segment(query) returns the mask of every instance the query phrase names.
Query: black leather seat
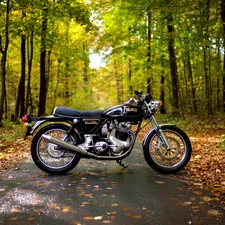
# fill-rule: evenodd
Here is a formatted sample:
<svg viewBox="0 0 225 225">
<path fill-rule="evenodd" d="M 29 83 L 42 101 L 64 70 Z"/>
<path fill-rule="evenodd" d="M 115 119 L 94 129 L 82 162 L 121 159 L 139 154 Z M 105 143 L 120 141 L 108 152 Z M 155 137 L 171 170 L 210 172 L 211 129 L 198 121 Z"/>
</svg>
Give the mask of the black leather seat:
<svg viewBox="0 0 225 225">
<path fill-rule="evenodd" d="M 102 110 L 77 110 L 61 106 L 58 106 L 54 109 L 53 114 L 54 116 L 58 116 L 73 117 L 97 117 L 102 116 L 104 111 Z"/>
</svg>

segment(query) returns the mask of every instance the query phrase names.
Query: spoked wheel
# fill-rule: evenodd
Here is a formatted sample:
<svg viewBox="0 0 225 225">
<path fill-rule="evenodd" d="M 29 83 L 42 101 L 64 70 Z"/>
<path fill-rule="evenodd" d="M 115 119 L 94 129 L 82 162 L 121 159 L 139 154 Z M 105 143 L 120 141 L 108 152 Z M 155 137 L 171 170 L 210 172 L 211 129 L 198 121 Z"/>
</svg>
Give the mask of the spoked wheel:
<svg viewBox="0 0 225 225">
<path fill-rule="evenodd" d="M 69 128 L 68 126 L 61 124 L 52 124 L 54 125 L 49 125 L 43 128 L 37 133 L 33 139 L 31 147 L 31 153 L 33 160 L 38 167 L 42 170 L 47 173 L 54 174 L 62 174 L 67 172 L 73 169 L 78 163 L 80 159 L 78 154 L 70 152 L 63 148 L 49 142 L 41 136 L 45 134 L 62 140 L 74 145 L 77 144 L 78 138 L 75 132 L 71 135 L 68 136 L 66 135 Z"/>
<path fill-rule="evenodd" d="M 177 127 L 173 126 L 162 126 L 163 133 L 164 133 L 171 148 L 167 149 L 162 139 L 158 136 L 156 131 L 151 132 L 146 141 L 144 148 L 144 155 L 147 162 L 153 169 L 159 172 L 164 173 L 175 173 L 181 170 L 186 166 L 190 159 L 192 150 L 190 141 L 185 132 Z"/>
</svg>

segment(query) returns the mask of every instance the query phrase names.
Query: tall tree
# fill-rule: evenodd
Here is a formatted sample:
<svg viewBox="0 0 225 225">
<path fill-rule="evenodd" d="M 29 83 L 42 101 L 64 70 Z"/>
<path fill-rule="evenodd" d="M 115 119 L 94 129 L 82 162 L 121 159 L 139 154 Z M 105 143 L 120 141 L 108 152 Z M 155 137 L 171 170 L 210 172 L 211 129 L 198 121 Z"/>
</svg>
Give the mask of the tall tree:
<svg viewBox="0 0 225 225">
<path fill-rule="evenodd" d="M 179 114 L 179 101 L 178 92 L 179 94 L 178 85 L 178 77 L 177 64 L 175 51 L 174 40 L 174 31 L 173 22 L 173 18 L 171 14 L 170 13 L 167 20 L 168 38 L 168 49 L 169 55 L 170 71 L 171 75 L 172 91 L 172 100 L 173 114 Z"/>
<path fill-rule="evenodd" d="M 18 116 L 21 117 L 24 115 L 25 111 L 25 85 L 26 67 L 26 35 L 23 33 L 22 32 L 21 39 L 21 75 L 18 88 L 17 98 L 15 112 L 15 119 L 19 118 L 18 117 Z M 22 23 L 26 16 L 25 7 L 22 7 Z M 20 114 L 19 112 L 20 109 Z"/>
<path fill-rule="evenodd" d="M 28 70 L 27 85 L 26 100 L 26 104 L 25 113 L 29 112 L 28 111 L 28 108 L 31 107 L 30 113 L 34 112 L 33 111 L 32 97 L 31 90 L 31 76 L 33 60 L 34 45 L 33 41 L 34 37 L 34 25 L 31 26 L 30 34 L 28 36 L 27 46 Z"/>
<path fill-rule="evenodd" d="M 150 76 L 151 70 L 150 72 L 151 66 L 150 67 L 151 61 L 151 13 L 149 8 L 148 6 L 147 13 L 147 30 L 146 35 L 147 33 L 147 82 L 146 80 L 147 84 L 147 88 L 146 91 L 147 93 L 151 93 L 151 81 Z"/>
<path fill-rule="evenodd" d="M 222 20 L 223 32 L 223 50 L 225 53 L 225 0 L 221 0 L 221 16 Z M 225 54 L 223 54 L 223 69 L 222 84 L 223 102 L 223 110 L 225 113 Z"/>
<path fill-rule="evenodd" d="M 48 17 L 48 9 L 46 4 L 44 2 L 42 12 L 42 22 L 41 39 L 40 66 L 40 84 L 39 101 L 39 105 L 38 116 L 43 116 L 45 113 L 46 102 L 47 94 L 47 87 L 46 68 L 46 51 L 47 53 L 46 46 L 47 29 Z"/>
<path fill-rule="evenodd" d="M 1 89 L 0 108 L 0 127 L 2 124 L 3 114 L 4 112 L 7 118 L 7 108 L 6 89 L 6 68 L 7 54 L 9 43 L 9 23 L 10 5 L 10 0 L 8 0 L 6 1 L 5 18 L 5 34 L 4 38 L 5 40 L 3 45 L 3 38 L 1 34 L 0 37 L 0 50 L 2 55 L 1 62 L 1 77 L 2 75 Z M 5 113 L 4 111 L 5 108 Z"/>
</svg>

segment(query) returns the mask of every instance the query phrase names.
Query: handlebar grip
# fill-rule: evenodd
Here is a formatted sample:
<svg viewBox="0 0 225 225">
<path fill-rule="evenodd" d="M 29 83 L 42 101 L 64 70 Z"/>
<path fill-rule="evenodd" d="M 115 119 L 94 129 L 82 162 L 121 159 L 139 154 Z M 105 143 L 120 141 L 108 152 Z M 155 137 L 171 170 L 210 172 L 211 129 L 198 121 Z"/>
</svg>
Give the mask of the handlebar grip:
<svg viewBox="0 0 225 225">
<path fill-rule="evenodd" d="M 141 97 L 142 97 L 142 91 L 138 92 L 140 91 L 135 90 L 134 92 L 136 96 Z"/>
</svg>

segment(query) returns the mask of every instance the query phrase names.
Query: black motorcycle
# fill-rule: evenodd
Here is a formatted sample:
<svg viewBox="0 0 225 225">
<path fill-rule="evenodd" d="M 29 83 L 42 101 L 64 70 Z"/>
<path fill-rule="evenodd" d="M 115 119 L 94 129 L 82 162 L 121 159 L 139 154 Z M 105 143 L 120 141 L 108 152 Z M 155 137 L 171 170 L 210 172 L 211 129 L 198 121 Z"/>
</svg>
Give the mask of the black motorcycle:
<svg viewBox="0 0 225 225">
<path fill-rule="evenodd" d="M 150 123 L 152 125 L 152 129 L 148 131 L 143 140 L 142 146 L 145 159 L 151 168 L 159 172 L 164 173 L 175 173 L 181 170 L 186 166 L 190 159 L 192 150 L 190 140 L 183 130 L 174 125 L 159 125 L 153 115 L 158 112 L 161 102 L 152 99 L 150 94 L 143 96 L 141 92 L 135 91 L 136 99 L 132 98 L 124 104 L 103 110 L 78 110 L 60 106 L 56 107 L 53 112 L 53 115 L 36 118 L 26 115 L 22 118 L 22 122 L 26 124 L 26 132 L 25 137 L 35 134 L 32 140 L 31 148 L 31 152 L 34 163 L 42 170 L 47 173 L 54 174 L 62 174 L 71 170 L 77 165 L 81 158 L 88 158 L 100 160 L 116 160 L 121 166 L 125 167 L 121 160 L 125 158 L 131 153 L 138 134 L 143 127 Z M 144 125 L 141 124 L 145 121 Z"/>
</svg>

